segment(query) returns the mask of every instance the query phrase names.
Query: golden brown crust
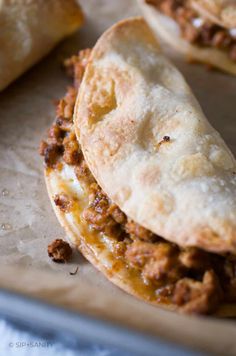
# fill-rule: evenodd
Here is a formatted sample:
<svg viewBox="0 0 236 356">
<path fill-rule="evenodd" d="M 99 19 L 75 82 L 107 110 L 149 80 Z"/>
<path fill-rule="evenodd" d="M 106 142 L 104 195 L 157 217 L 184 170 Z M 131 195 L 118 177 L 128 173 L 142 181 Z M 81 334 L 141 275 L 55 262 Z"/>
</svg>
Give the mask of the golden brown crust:
<svg viewBox="0 0 236 356">
<path fill-rule="evenodd" d="M 87 163 L 95 179 L 109 197 L 131 219 L 158 235 L 181 246 L 195 246 L 214 252 L 236 252 L 236 218 L 235 175 L 236 161 L 220 136 L 209 124 L 181 74 L 162 56 L 150 30 L 142 19 L 129 19 L 114 26 L 101 37 L 93 49 L 78 96 L 74 117 L 78 137 Z M 158 143 L 167 135 L 171 138 L 157 149 Z"/>
<path fill-rule="evenodd" d="M 44 56 L 61 40 L 72 33 L 81 26 L 83 19 L 83 14 L 81 9 L 76 0 L 49 0 L 45 1 L 39 0 L 24 0 L 16 1 L 2 0 L 0 3 L 0 22 L 1 26 L 0 41 L 1 50 L 0 53 L 0 91 L 8 85 L 21 74 Z"/>
</svg>

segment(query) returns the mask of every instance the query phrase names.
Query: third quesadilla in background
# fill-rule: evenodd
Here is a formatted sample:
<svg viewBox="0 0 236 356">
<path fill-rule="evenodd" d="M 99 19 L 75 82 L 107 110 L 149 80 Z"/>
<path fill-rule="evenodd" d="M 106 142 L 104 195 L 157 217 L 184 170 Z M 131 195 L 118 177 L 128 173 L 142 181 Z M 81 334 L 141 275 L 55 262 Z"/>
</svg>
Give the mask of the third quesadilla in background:
<svg viewBox="0 0 236 356">
<path fill-rule="evenodd" d="M 143 19 L 133 18 L 116 24 L 104 33 L 91 51 L 83 51 L 66 63 L 75 77 L 74 86 L 58 104 L 57 117 L 50 130 L 47 141 L 42 142 L 41 149 L 46 165 L 45 174 L 49 195 L 58 218 L 71 240 L 94 265 L 105 274 L 107 278 L 128 292 L 152 303 L 185 312 L 205 314 L 219 312 L 230 301 L 226 314 L 235 315 L 234 303 L 236 299 L 236 280 L 234 272 L 236 263 L 236 175 L 235 159 L 220 136 L 209 123 L 181 74 L 162 54 L 159 45 Z"/>
<path fill-rule="evenodd" d="M 162 38 L 174 48 L 185 55 L 190 59 L 205 63 L 218 68 L 232 74 L 236 74 L 236 0 L 153 0 L 138 0 L 143 12 L 145 18 L 156 34 Z"/>
<path fill-rule="evenodd" d="M 4 89 L 18 77 L 51 51 L 61 40 L 75 32 L 82 25 L 84 20 L 84 16 L 78 1 L 74 0 L 15 0 L 0 0 L 0 26 L 1 30 L 0 35 L 0 91 Z"/>
</svg>

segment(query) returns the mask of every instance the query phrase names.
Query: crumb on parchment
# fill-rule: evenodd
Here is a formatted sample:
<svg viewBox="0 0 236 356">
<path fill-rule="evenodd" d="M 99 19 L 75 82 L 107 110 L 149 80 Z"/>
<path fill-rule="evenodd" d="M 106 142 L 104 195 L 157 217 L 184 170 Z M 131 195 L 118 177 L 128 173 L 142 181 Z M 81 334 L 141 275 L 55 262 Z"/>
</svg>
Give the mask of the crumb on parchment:
<svg viewBox="0 0 236 356">
<path fill-rule="evenodd" d="M 48 250 L 47 248 L 48 254 L 48 256 L 55 262 L 60 263 L 64 263 L 69 261 L 72 255 L 72 249 L 70 245 L 65 241 L 61 239 L 55 239 L 52 243 L 48 245 Z"/>
</svg>

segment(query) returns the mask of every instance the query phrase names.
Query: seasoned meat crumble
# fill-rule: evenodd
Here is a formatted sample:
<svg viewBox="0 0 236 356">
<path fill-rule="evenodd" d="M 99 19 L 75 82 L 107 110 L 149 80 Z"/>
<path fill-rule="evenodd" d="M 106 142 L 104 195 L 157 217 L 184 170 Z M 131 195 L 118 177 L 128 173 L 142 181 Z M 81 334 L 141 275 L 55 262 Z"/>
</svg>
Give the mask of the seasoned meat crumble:
<svg viewBox="0 0 236 356">
<path fill-rule="evenodd" d="M 72 250 L 69 244 L 65 241 L 61 239 L 55 239 L 52 243 L 48 245 L 48 254 L 50 258 L 52 258 L 53 261 L 59 263 L 64 263 L 69 261 L 72 255 Z"/>
<path fill-rule="evenodd" d="M 231 31 L 219 25 L 206 20 L 201 19 L 197 13 L 189 6 L 189 0 L 146 0 L 147 4 L 154 6 L 161 12 L 169 17 L 173 18 L 178 24 L 180 28 L 183 39 L 184 38 L 189 42 L 201 47 L 209 47 L 218 48 L 228 53 L 230 59 L 236 62 L 236 36 L 233 35 Z"/>
<path fill-rule="evenodd" d="M 73 201 L 65 194 L 56 194 L 54 197 L 54 201 L 55 205 L 59 207 L 61 211 L 66 213 L 70 212 L 73 206 Z"/>
<path fill-rule="evenodd" d="M 222 300 L 223 294 L 218 278 L 213 270 L 207 270 L 204 274 L 201 282 L 188 278 L 181 279 L 176 283 L 173 295 L 173 300 L 177 305 L 181 307 L 182 311 L 186 312 L 206 314 L 207 313 L 214 312 L 217 307 Z"/>
<path fill-rule="evenodd" d="M 48 132 L 48 138 L 40 144 L 40 154 L 44 156 L 45 164 L 48 169 L 60 170 L 64 163 L 73 167 L 78 181 L 88 197 L 89 204 L 82 212 L 83 219 L 92 230 L 116 240 L 116 253 L 113 258 L 120 258 L 126 261 L 127 266 L 140 273 L 144 284 L 154 287 L 156 297 L 156 301 L 164 303 L 173 303 L 186 313 L 193 313 L 208 314 L 216 311 L 221 302 L 236 302 L 236 257 L 230 255 L 222 256 L 207 252 L 195 247 L 182 248 L 156 235 L 128 218 L 109 198 L 102 190 L 93 177 L 85 161 L 74 132 L 72 119 L 76 93 L 80 84 L 89 55 L 90 51 L 86 50 L 66 61 L 67 68 L 74 77 L 74 88 L 69 88 L 65 97 L 58 102 L 56 118 Z M 56 205 L 65 213 L 70 213 L 73 203 L 66 194 L 59 194 L 54 197 Z M 57 243 L 49 252 L 55 258 L 57 251 Z"/>
</svg>

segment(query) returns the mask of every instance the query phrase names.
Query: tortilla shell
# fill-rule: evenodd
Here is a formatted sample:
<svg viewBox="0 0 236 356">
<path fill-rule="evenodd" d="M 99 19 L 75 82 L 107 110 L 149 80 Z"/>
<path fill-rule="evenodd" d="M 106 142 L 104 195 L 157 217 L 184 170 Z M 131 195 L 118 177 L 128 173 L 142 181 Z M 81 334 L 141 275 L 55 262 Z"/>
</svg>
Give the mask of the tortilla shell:
<svg viewBox="0 0 236 356">
<path fill-rule="evenodd" d="M 181 37 L 179 27 L 177 23 L 172 19 L 162 14 L 153 6 L 146 4 L 144 0 L 137 0 L 142 10 L 143 15 L 147 22 L 149 24 L 156 36 L 161 38 L 173 48 L 187 57 L 188 59 L 208 64 L 220 69 L 231 74 L 236 75 L 236 63 L 231 60 L 225 52 L 216 48 L 203 48 L 193 45 Z"/>
<path fill-rule="evenodd" d="M 84 205 L 87 198 L 81 194 L 82 190 L 78 181 L 73 172 L 73 168 L 67 166 L 62 170 L 45 169 L 45 179 L 48 192 L 52 205 L 59 222 L 65 230 L 68 239 L 84 256 L 90 262 L 112 282 L 126 292 L 142 300 L 157 306 L 173 311 L 180 311 L 176 305 L 159 303 L 157 299 L 153 293 L 153 289 L 148 287 L 143 281 L 140 273 L 127 266 L 126 260 L 117 259 L 112 252 L 113 239 L 108 237 L 104 239 L 97 234 L 87 230 L 79 218 L 79 210 L 78 208 L 69 213 L 62 212 L 59 207 L 54 204 L 54 196 L 57 194 L 66 194 L 70 197 L 77 200 L 78 204 Z M 236 317 L 236 304 L 222 304 L 215 315 L 221 317 Z"/>
<path fill-rule="evenodd" d="M 74 115 L 75 129 L 86 161 L 94 177 L 105 192 L 129 218 L 160 236 L 181 246 L 195 246 L 205 250 L 218 253 L 229 252 L 236 253 L 236 163 L 235 159 L 223 140 L 206 119 L 185 80 L 175 67 L 163 55 L 152 33 L 143 19 L 136 18 L 123 21 L 115 25 L 102 35 L 93 49 L 84 76 L 77 99 Z"/>
</svg>

